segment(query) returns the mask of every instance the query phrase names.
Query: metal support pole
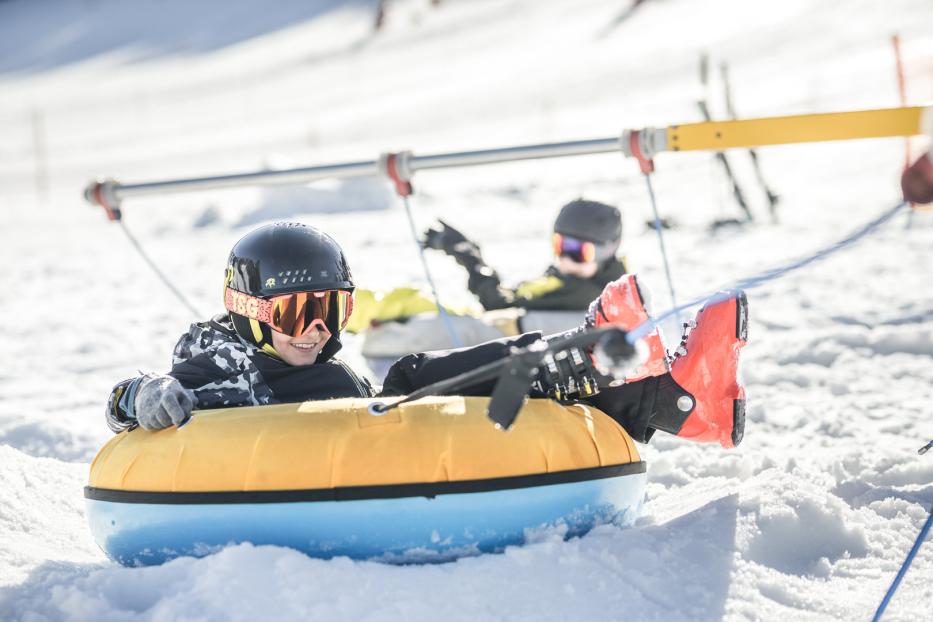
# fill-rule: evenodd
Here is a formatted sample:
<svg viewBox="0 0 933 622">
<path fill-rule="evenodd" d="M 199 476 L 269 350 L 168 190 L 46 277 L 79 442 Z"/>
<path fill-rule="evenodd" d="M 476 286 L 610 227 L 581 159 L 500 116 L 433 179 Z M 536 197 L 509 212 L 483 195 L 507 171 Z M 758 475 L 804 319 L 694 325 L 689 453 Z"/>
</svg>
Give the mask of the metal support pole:
<svg viewBox="0 0 933 622">
<path fill-rule="evenodd" d="M 933 115 L 933 106 L 807 115 L 675 125 L 664 128 L 649 128 L 637 131 L 644 152 L 706 150 L 720 151 L 731 148 L 744 148 L 778 144 L 914 135 L 922 133 L 921 115 Z M 261 171 L 209 177 L 190 178 L 131 184 L 100 180 L 91 183 L 84 192 L 87 200 L 110 211 L 118 210 L 122 200 L 140 196 L 257 185 L 301 184 L 321 179 L 379 176 L 379 160 L 373 160 L 273 171 Z M 615 137 L 420 156 L 412 155 L 408 160 L 411 174 L 417 171 L 470 166 L 514 161 L 617 152 L 621 149 L 626 155 L 632 155 L 628 138 L 632 131 L 627 130 L 620 136 Z"/>
<path fill-rule="evenodd" d="M 323 179 L 377 176 L 381 174 L 379 160 L 373 160 L 272 171 L 262 171 L 207 177 L 179 179 L 131 184 L 118 183 L 113 181 L 97 180 L 87 186 L 84 197 L 93 204 L 111 208 L 117 207 L 125 199 L 143 196 L 227 188 L 251 185 L 270 185 L 301 184 Z M 610 138 L 524 146 L 465 152 L 420 156 L 411 155 L 406 162 L 412 174 L 416 171 L 480 165 L 513 161 L 581 155 L 618 152 L 620 145 L 619 137 Z M 98 188 L 105 185 L 106 193 L 112 202 L 105 205 L 97 201 L 97 197 L 103 194 Z"/>
</svg>

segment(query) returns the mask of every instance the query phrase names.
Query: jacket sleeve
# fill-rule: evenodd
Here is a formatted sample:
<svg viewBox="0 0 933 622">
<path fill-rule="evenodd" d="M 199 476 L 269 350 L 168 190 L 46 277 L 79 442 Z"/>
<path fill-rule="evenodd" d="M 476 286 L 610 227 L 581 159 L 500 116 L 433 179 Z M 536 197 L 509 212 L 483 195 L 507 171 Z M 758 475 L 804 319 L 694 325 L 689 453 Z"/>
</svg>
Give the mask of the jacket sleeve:
<svg viewBox="0 0 933 622">
<path fill-rule="evenodd" d="M 582 278 L 570 275 L 563 275 L 554 267 L 549 268 L 541 277 L 521 283 L 511 291 L 511 306 L 532 310 L 569 311 L 586 310 L 591 302 L 597 298 L 608 283 L 628 273 L 624 258 L 618 258 L 604 264 L 592 278 Z"/>
<path fill-rule="evenodd" d="M 506 308 L 514 306 L 514 292 L 501 286 L 501 280 L 496 271 L 485 263 L 478 245 L 471 241 L 465 240 L 445 249 L 446 254 L 453 258 L 467 271 L 468 277 L 467 288 L 476 296 L 485 310 L 490 310 Z"/>
<path fill-rule="evenodd" d="M 509 288 L 502 285 L 496 272 L 483 265 L 483 269 L 470 273 L 468 287 L 478 298 L 485 310 L 493 310 L 513 307 L 527 309 L 559 310 L 569 308 L 573 309 L 586 307 L 568 307 L 560 302 L 566 298 L 567 281 L 551 269 L 540 277 L 520 284 L 514 288 Z"/>
<path fill-rule="evenodd" d="M 539 332 L 531 332 L 512 338 L 504 338 L 469 348 L 413 354 L 401 358 L 390 368 L 379 396 L 391 396 L 406 395 L 435 382 L 448 379 L 505 357 L 515 348 L 525 347 L 543 338 Z M 655 431 L 649 425 L 660 391 L 672 382 L 669 374 L 662 377 L 653 377 L 615 387 L 605 385 L 597 394 L 578 400 L 601 409 L 628 431 L 636 441 L 648 442 Z M 446 394 L 470 396 L 490 396 L 498 379 L 494 378 L 467 386 L 456 387 Z M 532 387 L 530 397 L 543 397 L 546 390 L 537 391 Z"/>
<path fill-rule="evenodd" d="M 508 355 L 513 347 L 524 347 L 543 338 L 539 332 L 531 332 L 519 336 L 495 340 L 473 347 L 412 354 L 401 358 L 394 363 L 387 373 L 380 396 L 407 395 L 414 391 L 441 380 L 445 380 L 503 358 Z M 493 379 L 455 388 L 448 394 L 478 396 L 490 396 L 497 379 Z"/>
<path fill-rule="evenodd" d="M 469 270 L 468 288 L 478 299 L 484 310 L 493 310 L 512 307 L 516 306 L 515 302 L 516 298 L 514 291 L 502 286 L 499 276 L 494 270 L 484 264 L 473 270 Z"/>
<path fill-rule="evenodd" d="M 105 415 L 108 426 L 115 434 L 136 426 L 135 405 L 135 393 L 145 376 L 138 376 L 120 382 L 114 386 L 108 399 Z"/>
<path fill-rule="evenodd" d="M 545 274 L 538 278 L 523 282 L 514 288 L 507 288 L 501 285 L 498 276 L 493 273 L 491 277 L 480 274 L 470 274 L 469 288 L 479 299 L 484 309 L 489 310 L 513 307 L 531 310 L 547 310 L 560 311 L 585 310 L 588 306 L 602 292 L 602 284 L 596 281 L 560 275 L 549 269 Z"/>
<path fill-rule="evenodd" d="M 455 259 L 468 273 L 468 288 L 478 299 L 483 308 L 487 311 L 514 307 L 528 309 L 553 310 L 567 310 L 586 309 L 588 305 L 601 291 L 601 285 L 593 285 L 587 280 L 564 277 L 551 267 L 541 277 L 525 282 L 514 288 L 504 287 L 497 272 L 485 263 L 478 246 L 469 240 L 465 240 L 444 251 Z"/>
<path fill-rule="evenodd" d="M 542 278 L 520 284 L 516 289 L 518 306 L 525 309 L 534 310 L 575 311 L 585 311 L 591 302 L 601 295 L 603 284 L 593 280 L 547 274 Z"/>
<path fill-rule="evenodd" d="M 478 245 L 470 241 L 466 240 L 444 250 L 448 255 L 453 258 L 468 272 L 468 288 L 479 300 L 484 309 L 489 310 L 511 307 L 511 292 L 501 286 L 499 277 L 495 270 L 488 266 L 482 257 Z"/>
<path fill-rule="evenodd" d="M 105 415 L 106 421 L 111 430 L 118 433 L 136 426 L 135 398 L 137 390 L 146 376 L 140 375 L 120 382 L 112 389 L 108 400 Z M 173 366 L 168 375 L 178 380 L 184 388 L 193 390 L 226 377 L 230 375 L 219 367 L 209 355 L 202 354 L 183 362 L 177 363 Z"/>
<path fill-rule="evenodd" d="M 654 408 L 658 393 L 658 386 L 662 379 L 655 377 L 649 377 L 638 381 L 623 384 L 619 386 L 602 388 L 596 395 L 581 400 L 603 411 L 623 427 L 636 441 L 647 443 L 652 437 L 654 430 L 649 424 Z"/>
</svg>

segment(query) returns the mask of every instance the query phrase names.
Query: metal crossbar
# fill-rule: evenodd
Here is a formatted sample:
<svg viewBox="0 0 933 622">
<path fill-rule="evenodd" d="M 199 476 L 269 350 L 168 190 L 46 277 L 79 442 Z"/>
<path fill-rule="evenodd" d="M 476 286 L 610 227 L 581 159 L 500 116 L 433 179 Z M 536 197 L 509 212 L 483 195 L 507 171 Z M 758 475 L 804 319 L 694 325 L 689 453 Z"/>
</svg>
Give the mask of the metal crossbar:
<svg viewBox="0 0 933 622">
<path fill-rule="evenodd" d="M 780 144 L 917 135 L 922 133 L 922 116 L 933 114 L 933 107 L 914 107 L 828 113 L 671 125 L 667 127 L 623 131 L 620 136 L 420 156 L 408 154 L 400 164 L 411 174 L 418 171 L 557 157 L 619 152 L 631 157 L 630 138 L 635 134 L 646 158 L 664 151 L 722 150 Z M 102 179 L 90 183 L 83 194 L 88 202 L 109 209 L 118 208 L 122 200 L 140 196 L 254 185 L 301 184 L 321 179 L 375 176 L 381 175 L 379 159 L 273 171 L 267 170 L 218 176 L 177 179 L 131 184 Z"/>
</svg>

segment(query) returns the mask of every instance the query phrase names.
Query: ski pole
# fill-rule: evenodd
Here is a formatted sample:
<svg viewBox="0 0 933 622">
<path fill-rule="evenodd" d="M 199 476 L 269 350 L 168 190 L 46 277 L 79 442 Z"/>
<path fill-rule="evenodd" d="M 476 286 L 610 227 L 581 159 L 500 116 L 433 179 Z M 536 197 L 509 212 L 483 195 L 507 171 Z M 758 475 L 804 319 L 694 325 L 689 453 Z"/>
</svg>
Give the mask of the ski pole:
<svg viewBox="0 0 933 622">
<path fill-rule="evenodd" d="M 914 543 L 876 611 L 871 622 L 879 622 L 885 610 L 919 550 L 933 526 L 933 507 L 931 507 L 926 521 L 920 531 Z M 927 452 L 933 445 L 933 439 L 917 452 L 922 455 Z"/>
</svg>

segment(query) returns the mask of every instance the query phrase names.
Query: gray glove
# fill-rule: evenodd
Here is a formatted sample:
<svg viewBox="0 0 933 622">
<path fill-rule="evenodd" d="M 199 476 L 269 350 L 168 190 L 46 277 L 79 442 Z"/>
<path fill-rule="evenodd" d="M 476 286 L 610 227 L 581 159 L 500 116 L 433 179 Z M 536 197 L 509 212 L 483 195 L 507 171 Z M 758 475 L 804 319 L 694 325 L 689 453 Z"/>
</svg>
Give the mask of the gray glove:
<svg viewBox="0 0 933 622">
<path fill-rule="evenodd" d="M 187 422 L 197 401 L 194 392 L 184 388 L 179 381 L 168 375 L 147 374 L 142 380 L 137 390 L 135 400 L 135 414 L 139 425 L 148 430 L 156 430 L 166 428 L 172 425 L 179 427 Z"/>
</svg>

